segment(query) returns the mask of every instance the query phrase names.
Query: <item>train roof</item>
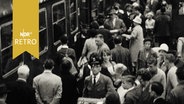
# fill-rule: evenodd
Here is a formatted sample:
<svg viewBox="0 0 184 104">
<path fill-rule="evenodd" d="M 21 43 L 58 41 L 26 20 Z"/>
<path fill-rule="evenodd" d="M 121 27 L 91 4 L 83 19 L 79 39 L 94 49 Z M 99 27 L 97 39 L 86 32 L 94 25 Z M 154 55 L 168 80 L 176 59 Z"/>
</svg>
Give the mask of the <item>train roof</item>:
<svg viewBox="0 0 184 104">
<path fill-rule="evenodd" d="M 0 18 L 7 15 L 12 13 L 12 0 L 0 0 Z"/>
</svg>

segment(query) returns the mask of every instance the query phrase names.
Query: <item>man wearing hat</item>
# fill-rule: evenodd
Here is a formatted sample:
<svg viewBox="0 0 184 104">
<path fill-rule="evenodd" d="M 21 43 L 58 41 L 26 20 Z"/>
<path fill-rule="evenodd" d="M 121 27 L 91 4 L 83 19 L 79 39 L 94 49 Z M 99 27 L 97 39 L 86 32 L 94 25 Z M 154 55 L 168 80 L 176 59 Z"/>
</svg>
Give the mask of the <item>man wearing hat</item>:
<svg viewBox="0 0 184 104">
<path fill-rule="evenodd" d="M 91 68 L 91 72 L 92 72 L 90 76 L 86 77 L 84 82 L 83 97 L 94 98 L 104 98 L 108 96 L 109 94 L 114 92 L 115 91 L 113 85 L 113 84 L 110 78 L 100 73 L 101 69 L 101 59 L 99 57 L 98 53 L 92 53 L 90 57 L 89 64 L 90 62 Z"/>
<path fill-rule="evenodd" d="M 15 82 L 9 83 L 8 82 L 7 87 L 9 91 L 7 95 L 6 103 L 9 104 L 36 104 L 35 91 L 32 86 L 28 85 L 26 82 L 27 79 L 29 75 L 30 70 L 28 66 L 27 65 L 23 65 L 19 67 L 17 72 L 18 76 L 18 78 Z"/>
<path fill-rule="evenodd" d="M 136 67 L 135 65 L 137 64 L 138 56 L 139 51 L 143 49 L 143 39 L 144 41 L 143 34 L 143 30 L 141 26 L 140 26 L 142 22 L 142 19 L 138 16 L 137 16 L 133 19 L 133 23 L 134 27 L 130 35 L 124 34 L 121 36 L 126 37 L 126 39 L 130 40 L 129 48 L 132 62 L 132 64 L 135 68 Z"/>
<path fill-rule="evenodd" d="M 118 17 L 116 13 L 116 10 L 114 9 L 112 9 L 109 14 L 109 19 L 107 19 L 104 23 L 104 27 L 109 30 L 115 30 L 116 32 L 114 33 L 121 33 L 125 32 L 127 28 L 126 27 L 123 20 Z"/>
</svg>

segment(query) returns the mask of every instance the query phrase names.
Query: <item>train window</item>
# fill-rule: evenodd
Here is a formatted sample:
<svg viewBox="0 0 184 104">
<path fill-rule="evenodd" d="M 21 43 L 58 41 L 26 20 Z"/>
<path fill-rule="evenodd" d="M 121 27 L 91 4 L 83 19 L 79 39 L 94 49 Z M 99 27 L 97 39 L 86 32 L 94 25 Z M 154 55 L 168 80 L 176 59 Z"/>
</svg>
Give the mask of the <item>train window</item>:
<svg viewBox="0 0 184 104">
<path fill-rule="evenodd" d="M 23 58 L 22 55 L 20 55 L 16 58 L 13 61 L 12 58 L 12 22 L 8 22 L 0 26 L 0 30 L 1 42 L 1 56 L 3 57 L 0 57 L 1 59 L 1 67 L 3 70 L 2 69 L 2 74 L 5 74 L 12 71 L 12 70 L 17 68 L 20 65 L 18 64 L 23 62 Z"/>
<path fill-rule="evenodd" d="M 47 32 L 47 22 L 46 9 L 44 8 L 42 9 L 40 9 L 39 18 L 39 48 L 40 56 L 43 52 L 47 51 L 48 44 L 47 40 L 48 42 L 48 38 L 47 35 L 48 37 Z"/>
<path fill-rule="evenodd" d="M 97 8 L 98 6 L 98 4 L 99 0 L 91 0 L 92 2 L 91 1 L 92 6 L 91 4 L 91 10 L 93 10 Z"/>
<path fill-rule="evenodd" d="M 98 7 L 100 2 L 99 0 L 92 0 L 91 7 L 91 15 L 93 19 L 95 19 L 97 15 L 98 11 Z"/>
<path fill-rule="evenodd" d="M 51 21 L 53 21 L 52 25 L 53 23 L 54 33 L 54 43 L 58 42 L 60 37 L 62 37 L 60 36 L 66 34 L 66 16 L 65 18 L 66 14 L 66 11 L 65 4 L 64 0 L 63 1 L 55 3 L 54 5 L 53 3 L 52 10 L 53 16 L 53 20 Z"/>
<path fill-rule="evenodd" d="M 11 46 L 12 42 L 12 23 L 8 23 L 8 24 L 2 27 L 1 28 L 1 46 L 2 50 L 3 50 Z"/>
<path fill-rule="evenodd" d="M 76 31 L 77 31 L 78 27 L 77 29 L 78 25 L 78 18 L 77 14 L 78 16 L 77 9 L 77 4 L 76 0 L 71 0 L 70 3 L 70 13 L 71 11 L 70 16 L 71 23 L 70 21 L 71 24 L 70 25 L 70 30 L 72 34 Z"/>
</svg>

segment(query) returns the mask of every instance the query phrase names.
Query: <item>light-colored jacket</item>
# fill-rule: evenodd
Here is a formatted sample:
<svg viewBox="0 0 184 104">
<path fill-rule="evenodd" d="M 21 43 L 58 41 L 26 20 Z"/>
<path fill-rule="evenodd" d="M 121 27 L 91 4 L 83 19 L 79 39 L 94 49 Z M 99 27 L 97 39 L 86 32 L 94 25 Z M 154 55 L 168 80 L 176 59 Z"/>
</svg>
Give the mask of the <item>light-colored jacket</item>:
<svg viewBox="0 0 184 104">
<path fill-rule="evenodd" d="M 38 104 L 59 104 L 60 99 L 62 94 L 62 85 L 61 78 L 58 76 L 54 74 L 49 70 L 45 70 L 43 73 L 37 76 L 33 79 L 33 87 L 35 88 L 36 94 L 35 92 L 36 96 L 36 99 Z"/>
</svg>

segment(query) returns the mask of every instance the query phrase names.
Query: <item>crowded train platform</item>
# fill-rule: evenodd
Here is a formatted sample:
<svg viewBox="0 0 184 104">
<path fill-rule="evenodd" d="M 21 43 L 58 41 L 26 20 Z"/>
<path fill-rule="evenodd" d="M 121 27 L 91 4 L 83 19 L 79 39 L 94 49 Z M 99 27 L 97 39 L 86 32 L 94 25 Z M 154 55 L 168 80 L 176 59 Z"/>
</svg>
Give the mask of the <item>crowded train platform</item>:
<svg viewBox="0 0 184 104">
<path fill-rule="evenodd" d="M 106 8 L 100 9 L 100 12 L 90 14 L 91 17 L 87 16 L 82 17 L 78 15 L 89 14 L 88 9 L 82 7 L 88 0 L 71 0 L 67 1 L 63 0 L 52 1 L 46 0 L 40 3 L 40 40 L 40 59 L 37 59 L 27 53 L 24 53 L 13 60 L 11 55 L 12 51 L 11 38 L 12 40 L 12 23 L 6 20 L 11 20 L 8 16 L 10 11 L 0 10 L 0 21 L 3 20 L 8 23 L 0 25 L 1 52 L 0 57 L 2 57 L 0 62 L 1 66 L 0 79 L 0 104 L 184 104 L 184 35 L 180 35 L 183 33 L 182 27 L 183 22 L 177 24 L 172 21 L 179 20 L 184 21 L 184 1 L 177 2 L 172 0 L 110 0 Z M 49 18 L 46 17 L 48 7 L 52 8 Z M 7 7 L 7 4 L 1 0 L 0 7 Z M 99 4 L 105 0 L 97 0 Z M 52 36 L 44 36 L 52 33 Z M 71 11 L 71 15 L 66 13 Z M 81 10 L 80 14 L 77 7 Z M 48 24 L 43 21 L 49 21 Z M 96 7 L 102 8 L 100 5 Z M 76 3 L 81 1 L 81 4 Z M 179 9 L 176 12 L 175 8 Z M 178 16 L 176 20 L 176 13 Z M 90 1 L 97 1 L 95 0 L 89 0 Z M 47 41 L 45 41 L 51 39 L 53 40 Z"/>
</svg>

